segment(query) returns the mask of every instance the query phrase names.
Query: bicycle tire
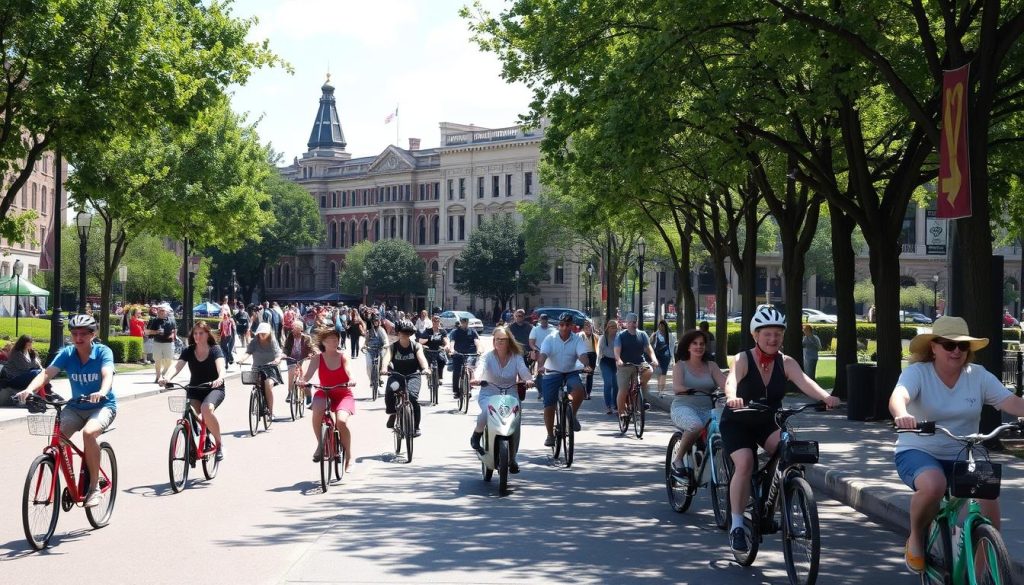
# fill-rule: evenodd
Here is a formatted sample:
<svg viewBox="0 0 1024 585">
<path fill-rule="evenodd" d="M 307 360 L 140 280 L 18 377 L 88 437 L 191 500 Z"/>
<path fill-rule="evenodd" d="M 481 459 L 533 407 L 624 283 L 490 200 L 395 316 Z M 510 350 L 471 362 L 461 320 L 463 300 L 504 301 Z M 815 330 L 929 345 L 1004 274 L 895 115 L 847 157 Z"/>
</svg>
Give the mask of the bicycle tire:
<svg viewBox="0 0 1024 585">
<path fill-rule="evenodd" d="M 261 414 L 261 401 L 259 397 L 259 390 L 255 385 L 251 391 L 249 405 L 249 426 L 250 436 L 255 436 L 258 430 L 259 419 Z"/>
<path fill-rule="evenodd" d="M 460 394 L 459 409 L 464 414 L 468 413 L 470 398 L 471 400 L 471 391 L 468 374 L 465 371 L 460 378 Z"/>
<path fill-rule="evenodd" d="M 335 446 L 334 450 L 333 465 L 333 474 L 335 482 L 339 482 L 342 480 L 344 473 L 344 461 L 346 453 L 341 442 L 340 433 L 335 426 L 333 434 L 333 441 Z"/>
<path fill-rule="evenodd" d="M 503 437 L 499 437 L 496 442 L 497 452 L 497 467 L 499 478 L 499 495 L 505 495 L 508 493 L 508 483 L 510 464 L 510 446 L 507 438 Z"/>
<path fill-rule="evenodd" d="M 298 395 L 297 387 L 294 382 L 289 385 L 288 397 L 291 420 L 294 421 L 299 418 L 299 406 L 301 401 Z"/>
<path fill-rule="evenodd" d="M 575 431 L 574 427 L 576 414 L 572 407 L 571 403 L 566 400 L 565 413 L 566 411 L 564 431 L 565 442 L 564 446 L 565 452 L 565 467 L 568 468 L 572 466 L 574 459 L 575 439 Z"/>
<path fill-rule="evenodd" d="M 634 433 L 637 439 L 642 439 L 645 425 L 645 410 L 643 394 L 641 390 L 639 388 L 633 398 L 633 423 Z"/>
<path fill-rule="evenodd" d="M 180 493 L 186 486 L 189 466 L 188 459 L 188 454 L 192 445 L 184 424 L 177 424 L 173 430 L 169 450 L 168 472 L 171 488 L 174 493 Z"/>
<path fill-rule="evenodd" d="M 710 441 L 711 465 L 711 496 L 716 525 L 723 530 L 728 529 L 730 518 L 729 493 L 729 485 L 732 474 L 731 461 L 725 452 L 722 440 L 719 435 L 714 435 Z"/>
<path fill-rule="evenodd" d="M 1010 557 L 1004 541 L 995 527 L 988 523 L 979 521 L 975 523 L 971 532 L 971 542 L 974 556 L 967 558 L 968 579 L 973 576 L 978 585 L 998 585 L 1012 583 L 1013 575 L 1009 561 Z M 979 565 L 979 560 L 985 561 Z"/>
<path fill-rule="evenodd" d="M 380 382 L 380 374 L 379 369 L 380 370 L 379 358 L 375 357 L 371 360 L 370 382 L 371 388 L 371 401 L 376 401 L 378 397 L 378 389 Z"/>
<path fill-rule="evenodd" d="M 204 476 L 207 480 L 211 480 L 215 478 L 219 470 L 220 461 L 217 460 L 216 456 L 219 445 L 214 443 L 212 437 L 208 434 L 206 438 L 206 445 L 204 452 L 206 453 L 202 459 L 202 465 Z"/>
<path fill-rule="evenodd" d="M 431 397 L 430 404 L 436 406 L 439 402 L 439 394 L 438 373 L 437 368 L 432 366 L 430 370 L 429 384 L 431 393 Z"/>
<path fill-rule="evenodd" d="M 23 530 L 30 545 L 35 551 L 46 548 L 55 530 L 61 507 L 59 501 L 61 493 L 60 480 L 53 457 L 49 455 L 39 455 L 31 464 L 27 474 L 23 493 L 22 510 Z"/>
<path fill-rule="evenodd" d="M 553 432 L 554 440 L 551 448 L 552 452 L 552 459 L 556 461 L 558 460 L 563 451 L 563 431 L 564 415 L 562 402 L 560 400 L 555 403 L 555 419 L 553 423 Z"/>
<path fill-rule="evenodd" d="M 329 425 L 322 424 L 321 429 L 319 443 L 318 447 L 321 454 L 320 465 L 321 487 L 324 494 L 328 491 L 331 480 L 331 465 L 330 463 L 333 452 L 332 437 Z"/>
<path fill-rule="evenodd" d="M 88 521 L 95 528 L 102 528 L 108 524 L 114 508 L 117 494 L 117 480 L 118 476 L 116 458 L 112 447 L 104 441 L 100 446 L 100 465 L 101 477 L 98 484 L 102 495 L 102 502 L 94 507 L 85 509 Z M 107 471 L 106 477 L 103 477 L 103 470 Z"/>
<path fill-rule="evenodd" d="M 402 443 L 404 438 L 404 430 L 402 427 L 403 423 L 401 406 L 398 406 L 394 415 L 395 417 L 393 428 L 393 432 L 395 444 L 395 456 L 400 455 Z"/>
<path fill-rule="evenodd" d="M 820 557 L 820 531 L 816 503 L 810 486 L 803 477 L 791 477 L 786 482 L 783 494 L 782 529 L 783 547 L 786 569 L 792 585 L 813 585 L 816 581 Z"/>
<path fill-rule="evenodd" d="M 625 413 L 619 413 L 618 420 L 618 425 L 620 436 L 624 436 L 628 429 L 631 423 L 632 415 L 630 411 L 631 409 L 627 400 L 627 404 L 625 408 Z"/>
<path fill-rule="evenodd" d="M 302 392 L 296 392 L 296 397 L 298 401 L 298 412 L 300 418 L 304 418 L 306 408 L 305 405 L 305 398 Z"/>
<path fill-rule="evenodd" d="M 411 403 L 406 403 L 403 408 L 402 414 L 403 418 L 403 429 L 405 437 L 406 449 L 406 463 L 411 463 L 413 456 L 413 451 L 415 435 L 415 420 L 414 411 Z"/>
<path fill-rule="evenodd" d="M 273 422 L 273 418 L 272 414 L 269 410 L 266 399 L 265 394 L 261 400 L 263 413 L 262 411 L 261 418 L 265 431 L 268 431 L 271 426 Z"/>
<path fill-rule="evenodd" d="M 688 453 L 684 455 L 684 475 L 674 473 L 672 464 L 675 459 L 675 451 L 681 447 L 682 433 L 677 431 L 671 437 L 666 450 L 665 464 L 664 471 L 669 505 L 675 512 L 680 513 L 686 512 L 691 504 L 695 487 L 692 491 L 693 481 L 693 474 L 690 457 Z"/>
<path fill-rule="evenodd" d="M 925 569 L 921 574 L 921 584 L 926 585 L 946 585 L 952 581 L 952 543 L 949 526 L 944 520 L 936 519 L 932 523 L 929 529 L 929 535 L 926 548 L 925 561 Z"/>
</svg>

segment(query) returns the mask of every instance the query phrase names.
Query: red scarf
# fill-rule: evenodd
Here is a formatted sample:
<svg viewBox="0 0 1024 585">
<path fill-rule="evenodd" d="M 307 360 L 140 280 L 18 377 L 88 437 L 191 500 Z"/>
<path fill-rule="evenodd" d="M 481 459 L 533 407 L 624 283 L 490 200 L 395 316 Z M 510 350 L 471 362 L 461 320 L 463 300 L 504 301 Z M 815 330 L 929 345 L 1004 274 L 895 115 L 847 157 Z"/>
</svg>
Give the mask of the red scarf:
<svg viewBox="0 0 1024 585">
<path fill-rule="evenodd" d="M 766 354 L 757 346 L 755 354 L 758 364 L 762 369 L 766 370 L 773 364 L 778 354 L 774 354 L 770 355 Z"/>
</svg>

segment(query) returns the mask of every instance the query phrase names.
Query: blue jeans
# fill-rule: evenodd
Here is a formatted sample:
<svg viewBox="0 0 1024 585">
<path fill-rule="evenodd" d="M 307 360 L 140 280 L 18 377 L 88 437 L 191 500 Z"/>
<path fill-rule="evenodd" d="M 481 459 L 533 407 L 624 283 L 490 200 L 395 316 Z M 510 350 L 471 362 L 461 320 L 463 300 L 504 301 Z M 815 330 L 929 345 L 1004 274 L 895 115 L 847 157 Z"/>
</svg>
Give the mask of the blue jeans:
<svg viewBox="0 0 1024 585">
<path fill-rule="evenodd" d="M 610 358 L 602 358 L 600 361 L 600 367 L 604 388 L 604 396 L 605 404 L 607 409 L 616 409 L 616 399 L 618 392 L 618 383 L 616 375 L 616 367 L 614 359 Z"/>
</svg>

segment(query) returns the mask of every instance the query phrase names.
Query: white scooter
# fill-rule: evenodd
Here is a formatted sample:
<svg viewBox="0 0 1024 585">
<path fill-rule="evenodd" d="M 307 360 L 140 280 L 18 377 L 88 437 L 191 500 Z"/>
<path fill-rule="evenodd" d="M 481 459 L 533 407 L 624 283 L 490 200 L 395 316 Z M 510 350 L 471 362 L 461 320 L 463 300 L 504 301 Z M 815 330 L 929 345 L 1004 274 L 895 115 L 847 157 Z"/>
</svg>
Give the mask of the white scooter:
<svg viewBox="0 0 1024 585">
<path fill-rule="evenodd" d="M 481 442 L 483 453 L 477 452 L 481 465 L 483 480 L 490 482 L 494 471 L 498 470 L 499 480 L 499 491 L 502 496 L 508 493 L 508 478 L 511 464 L 519 446 L 521 414 L 521 405 L 517 396 L 519 383 L 506 387 L 494 385 L 501 393 L 487 398 L 484 404 L 487 414 L 484 432 Z M 489 385 L 488 381 L 479 381 L 481 389 Z M 525 388 L 526 383 L 520 383 Z"/>
</svg>

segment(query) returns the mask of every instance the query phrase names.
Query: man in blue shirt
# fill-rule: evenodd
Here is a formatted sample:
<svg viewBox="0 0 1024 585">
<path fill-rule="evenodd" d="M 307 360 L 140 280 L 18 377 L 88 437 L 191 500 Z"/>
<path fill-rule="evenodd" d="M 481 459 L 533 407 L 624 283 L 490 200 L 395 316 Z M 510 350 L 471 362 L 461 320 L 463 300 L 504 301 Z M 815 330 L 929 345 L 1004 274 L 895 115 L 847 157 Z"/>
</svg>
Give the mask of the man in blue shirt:
<svg viewBox="0 0 1024 585">
<path fill-rule="evenodd" d="M 653 373 L 653 368 L 659 365 L 646 331 L 637 330 L 637 315 L 633 313 L 628 313 L 625 319 L 626 329 L 619 332 L 615 339 L 614 346 L 614 351 L 616 358 L 618 389 L 617 405 L 620 418 L 626 416 L 626 403 L 634 370 L 625 364 L 634 364 L 640 366 L 640 381 L 642 393 L 646 392 L 648 383 Z M 647 361 L 643 361 L 646 355 Z"/>
<path fill-rule="evenodd" d="M 541 382 L 541 394 L 544 406 L 544 419 L 547 432 L 545 446 L 552 447 L 555 441 L 553 430 L 556 403 L 563 378 L 570 392 L 574 414 L 578 412 L 585 395 L 585 389 L 578 373 L 567 374 L 578 370 L 591 371 L 587 354 L 589 350 L 584 339 L 573 331 L 573 316 L 564 312 L 559 320 L 557 333 L 544 338 L 540 346 L 540 354 L 537 362 L 538 373 L 544 372 Z M 579 432 L 581 428 L 578 418 L 574 416 L 573 423 L 574 431 Z"/>
<path fill-rule="evenodd" d="M 99 436 L 110 426 L 116 415 L 116 399 L 111 390 L 114 371 L 113 355 L 109 347 L 98 343 L 93 344 L 98 326 L 94 318 L 87 314 L 79 314 L 71 318 L 69 325 L 72 344 L 61 349 L 48 367 L 37 375 L 24 390 L 15 396 L 20 401 L 24 401 L 28 396 L 42 388 L 63 370 L 68 374 L 72 391 L 72 399 L 61 412 L 61 429 L 64 436 L 68 437 L 82 429 L 85 458 L 90 480 L 84 503 L 84 507 L 95 507 L 102 501 L 102 494 L 98 488 L 100 459 Z"/>
<path fill-rule="evenodd" d="M 468 317 L 464 316 L 460 318 L 458 327 L 453 330 L 449 336 L 456 354 L 452 356 L 453 388 L 453 393 L 455 398 L 459 398 L 461 394 L 459 385 L 461 378 L 464 374 L 464 367 L 465 360 L 464 355 L 458 354 L 479 354 L 479 334 L 474 330 L 468 329 L 469 321 Z"/>
</svg>

